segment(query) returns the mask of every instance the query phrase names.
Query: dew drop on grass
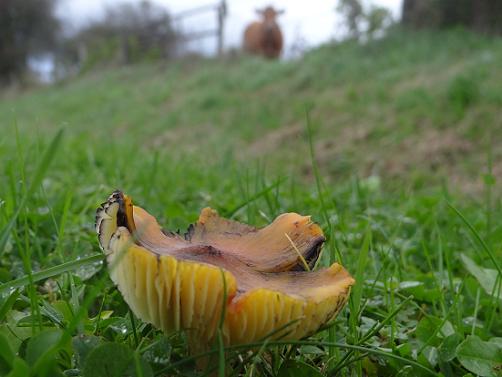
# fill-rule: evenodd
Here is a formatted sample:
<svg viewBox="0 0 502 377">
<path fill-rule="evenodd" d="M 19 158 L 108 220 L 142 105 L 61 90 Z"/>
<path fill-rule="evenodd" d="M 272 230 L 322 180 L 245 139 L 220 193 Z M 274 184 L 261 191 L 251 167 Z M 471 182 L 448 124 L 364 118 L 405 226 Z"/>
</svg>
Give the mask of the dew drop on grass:
<svg viewBox="0 0 502 377">
<path fill-rule="evenodd" d="M 122 324 L 120 325 L 111 325 L 110 327 L 114 332 L 119 333 L 124 335 L 127 334 L 128 331 L 127 326 L 126 326 Z"/>
<path fill-rule="evenodd" d="M 48 207 L 46 206 L 42 206 L 44 207 L 38 207 L 37 211 L 39 215 L 47 215 L 50 211 Z"/>
<path fill-rule="evenodd" d="M 170 361 L 172 347 L 169 341 L 165 338 L 161 338 L 161 339 L 154 343 L 144 354 L 144 358 L 149 362 L 159 365 L 167 365 Z"/>
</svg>

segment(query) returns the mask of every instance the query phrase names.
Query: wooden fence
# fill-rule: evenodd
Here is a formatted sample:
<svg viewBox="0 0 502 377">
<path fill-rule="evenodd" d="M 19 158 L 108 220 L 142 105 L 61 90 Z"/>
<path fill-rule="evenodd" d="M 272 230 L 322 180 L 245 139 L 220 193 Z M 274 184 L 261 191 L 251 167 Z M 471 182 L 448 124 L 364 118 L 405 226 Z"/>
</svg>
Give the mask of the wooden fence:
<svg viewBox="0 0 502 377">
<path fill-rule="evenodd" d="M 216 37 L 216 52 L 219 56 L 223 53 L 224 33 L 224 26 L 227 13 L 227 6 L 225 0 L 221 0 L 220 2 L 201 6 L 183 11 L 176 14 L 171 17 L 172 25 L 179 31 L 178 43 L 182 46 L 191 41 L 203 39 L 211 37 Z M 207 14 L 208 13 L 214 13 L 216 20 L 216 26 L 212 28 L 189 32 L 190 33 L 183 33 L 181 25 L 184 20 L 203 14 Z"/>
</svg>

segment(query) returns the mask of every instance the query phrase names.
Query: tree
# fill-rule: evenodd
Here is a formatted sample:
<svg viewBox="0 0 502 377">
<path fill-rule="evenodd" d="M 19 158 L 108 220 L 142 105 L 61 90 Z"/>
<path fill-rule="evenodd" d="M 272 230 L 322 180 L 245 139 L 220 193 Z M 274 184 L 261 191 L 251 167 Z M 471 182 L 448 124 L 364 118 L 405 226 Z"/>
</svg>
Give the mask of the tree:
<svg viewBox="0 0 502 377">
<path fill-rule="evenodd" d="M 167 58 L 171 57 L 174 53 L 177 35 L 172 27 L 169 14 L 164 8 L 149 1 L 143 1 L 139 3 L 128 2 L 120 3 L 106 9 L 104 17 L 82 29 L 74 36 L 66 40 L 63 47 L 58 55 L 58 70 L 68 71 L 68 66 L 75 66 L 84 71 L 98 66 L 128 64 L 150 59 Z"/>
<path fill-rule="evenodd" d="M 28 60 L 31 57 L 51 50 L 54 46 L 58 37 L 59 23 L 54 14 L 55 0 L 0 0 L 0 82 L 7 83 L 20 76 L 26 71 Z"/>
<path fill-rule="evenodd" d="M 427 28 L 436 27 L 440 21 L 440 13 L 439 0 L 421 0 L 417 1 L 413 0 L 403 0 L 402 11 L 402 23 L 405 25 L 417 28 Z"/>
<path fill-rule="evenodd" d="M 147 0 L 143 0 L 140 4 L 124 3 L 107 9 L 105 19 L 105 23 L 110 26 L 114 33 L 120 36 L 122 47 L 122 58 L 125 63 L 129 63 L 144 59 L 149 56 L 160 57 L 166 57 L 171 53 L 175 35 L 171 27 L 170 19 L 166 10 L 161 6 L 155 4 Z"/>
<path fill-rule="evenodd" d="M 366 13 L 365 16 L 367 24 L 367 28 L 366 33 L 370 39 L 374 38 L 388 27 L 393 23 L 392 15 L 390 11 L 386 7 L 372 5 Z"/>
<path fill-rule="evenodd" d="M 360 0 L 339 0 L 338 4 L 337 9 L 344 17 L 345 23 L 347 27 L 350 37 L 353 38 L 358 39 L 361 33 L 360 26 L 361 21 L 364 16 L 363 7 Z"/>
<path fill-rule="evenodd" d="M 460 26 L 472 29 L 481 32 L 493 34 L 502 34 L 502 1 L 498 0 L 404 0 L 402 10 L 402 23 L 406 26 L 417 28 L 447 28 Z"/>
<path fill-rule="evenodd" d="M 348 31 L 349 38 L 353 38 L 357 40 L 362 38 L 371 39 L 380 35 L 393 23 L 392 14 L 387 8 L 371 4 L 366 4 L 361 0 L 339 0 L 336 10 L 342 14 L 344 23 Z"/>
</svg>

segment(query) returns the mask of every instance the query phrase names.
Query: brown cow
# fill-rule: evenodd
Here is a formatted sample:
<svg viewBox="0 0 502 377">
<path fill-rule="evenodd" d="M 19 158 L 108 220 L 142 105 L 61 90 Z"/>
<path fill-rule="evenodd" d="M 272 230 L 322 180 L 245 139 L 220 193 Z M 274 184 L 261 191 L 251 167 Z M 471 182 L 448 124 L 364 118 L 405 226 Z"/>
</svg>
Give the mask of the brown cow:
<svg viewBox="0 0 502 377">
<path fill-rule="evenodd" d="M 285 12 L 282 10 L 275 10 L 273 7 L 269 6 L 264 9 L 255 11 L 264 18 L 262 21 L 257 21 L 250 24 L 246 29 L 244 33 L 244 50 L 249 53 L 263 56 L 271 59 L 278 58 L 283 48 L 283 38 L 282 33 L 276 21 L 276 17 Z"/>
</svg>

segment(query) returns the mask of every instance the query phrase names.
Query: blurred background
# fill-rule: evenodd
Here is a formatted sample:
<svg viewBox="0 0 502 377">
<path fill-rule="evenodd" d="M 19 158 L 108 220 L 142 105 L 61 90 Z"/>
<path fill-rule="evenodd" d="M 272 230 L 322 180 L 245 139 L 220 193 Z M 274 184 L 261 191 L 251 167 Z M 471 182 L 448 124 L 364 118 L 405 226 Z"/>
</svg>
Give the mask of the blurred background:
<svg viewBox="0 0 502 377">
<path fill-rule="evenodd" d="M 300 1 L 254 1 L 234 0 L 229 2 L 217 0 L 192 0 L 188 1 L 172 0 L 138 0 L 134 1 L 114 0 L 62 0 L 22 1 L 5 0 L 2 5 L 3 44 L 4 78 L 24 74 L 28 68 L 41 81 L 50 82 L 100 64 L 128 64 L 142 60 L 178 58 L 190 54 L 210 57 L 240 50 L 245 26 L 257 18 L 256 10 L 271 5 L 286 12 L 286 17 L 281 17 L 280 24 L 285 42 L 281 56 L 286 59 L 300 56 L 306 49 L 334 40 L 342 40 L 360 33 L 360 37 L 382 31 L 400 18 L 402 5 L 400 0 L 379 0 L 372 2 L 342 0 L 338 5 L 334 2 L 316 0 L 308 5 Z"/>
<path fill-rule="evenodd" d="M 334 339 L 338 345 L 288 347 L 286 352 L 261 346 L 259 353 L 243 352 L 235 361 L 233 375 L 289 376 L 288 363 L 296 359 L 304 375 L 355 376 L 421 376 L 426 374 L 398 360 L 409 359 L 445 376 L 500 375 L 502 327 L 502 215 L 502 0 L 127 0 L 0 0 L 0 345 L 0 375 L 39 376 L 99 376 L 95 369 L 102 360 L 115 360 L 115 354 L 102 352 L 101 344 L 134 362 L 137 372 L 145 359 L 160 376 L 175 370 L 181 375 L 195 375 L 189 363 L 183 336 L 165 337 L 134 317 L 103 268 L 94 224 L 96 208 L 116 189 L 121 189 L 156 217 L 165 228 L 183 232 L 205 206 L 215 208 L 222 216 L 262 227 L 284 211 L 310 214 L 322 227 L 327 239 L 319 267 L 339 260 L 357 279 L 350 303 L 331 328 L 312 339 Z M 343 343 L 365 347 L 345 350 Z"/>
<path fill-rule="evenodd" d="M 165 0 L 3 0 L 0 4 L 0 109 L 5 127 L 14 122 L 26 136 L 35 128 L 43 135 L 63 126 L 73 135 L 84 135 L 88 145 L 110 134 L 122 136 L 115 142 L 132 143 L 137 147 L 166 154 L 166 158 L 196 157 L 199 150 L 213 151 L 211 162 L 232 159 L 250 164 L 262 160 L 275 171 L 302 177 L 313 177 L 309 161 L 301 156 L 309 155 L 306 140 L 306 110 L 311 111 L 317 161 L 328 180 L 353 176 L 395 179 L 413 187 L 437 187 L 448 181 L 453 189 L 476 194 L 502 174 L 502 84 L 502 2 L 497 0 L 343 0 L 323 1 Z M 273 60 L 265 54 L 245 48 L 244 31 L 254 21 L 268 31 L 262 10 L 271 5 L 278 12 L 272 27 L 282 35 L 281 42 L 271 41 Z"/>
<path fill-rule="evenodd" d="M 90 68 L 94 65 L 127 64 L 150 59 L 174 59 L 190 54 L 208 57 L 240 51 L 245 26 L 258 17 L 256 10 L 272 5 L 286 12 L 279 22 L 285 40 L 282 55 L 285 59 L 299 57 L 308 49 L 324 43 L 354 38 L 362 41 L 383 36 L 385 30 L 397 23 L 416 28 L 443 28 L 462 27 L 489 34 L 501 33 L 502 5 L 495 0 L 464 0 L 460 1 L 444 0 L 364 0 L 314 1 L 308 4 L 302 1 L 256 1 L 234 0 L 228 1 L 212 0 L 89 0 L 3 0 L 1 6 L 1 78 L 10 82 L 29 72 L 41 81 L 50 82 Z"/>
</svg>

